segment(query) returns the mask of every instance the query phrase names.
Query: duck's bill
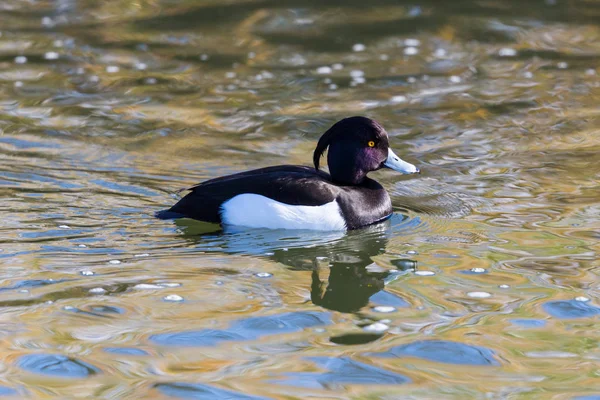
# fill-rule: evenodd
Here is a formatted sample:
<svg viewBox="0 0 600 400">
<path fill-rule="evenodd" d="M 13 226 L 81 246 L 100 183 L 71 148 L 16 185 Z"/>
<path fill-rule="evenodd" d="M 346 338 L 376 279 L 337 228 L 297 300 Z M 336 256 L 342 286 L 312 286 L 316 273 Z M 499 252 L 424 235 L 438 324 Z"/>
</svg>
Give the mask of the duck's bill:
<svg viewBox="0 0 600 400">
<path fill-rule="evenodd" d="M 406 174 L 420 173 L 420 170 L 414 165 L 404 161 L 399 157 L 390 149 L 388 149 L 388 157 L 384 164 L 386 167 L 401 173 Z"/>
</svg>

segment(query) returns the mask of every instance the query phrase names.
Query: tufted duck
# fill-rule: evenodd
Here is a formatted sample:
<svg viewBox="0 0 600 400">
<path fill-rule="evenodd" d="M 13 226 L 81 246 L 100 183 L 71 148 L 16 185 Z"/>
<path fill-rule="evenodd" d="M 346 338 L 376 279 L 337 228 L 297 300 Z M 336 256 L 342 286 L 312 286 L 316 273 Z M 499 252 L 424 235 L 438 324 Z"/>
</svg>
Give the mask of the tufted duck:
<svg viewBox="0 0 600 400">
<path fill-rule="evenodd" d="M 344 119 L 334 124 L 319 140 L 313 156 L 314 167 L 284 165 L 263 168 L 212 179 L 191 188 L 189 193 L 168 210 L 159 211 L 156 216 L 162 219 L 170 219 L 186 217 L 208 222 L 259 228 L 284 229 L 308 229 L 325 231 L 355 229 L 382 221 L 392 216 L 392 207 L 389 195 L 379 183 L 367 177 L 369 172 L 386 167 L 405 174 L 418 173 L 420 169 L 402 160 L 389 148 L 388 134 L 379 123 L 369 118 L 357 116 Z M 329 146 L 327 158 L 330 174 L 319 170 L 320 158 Z"/>
</svg>

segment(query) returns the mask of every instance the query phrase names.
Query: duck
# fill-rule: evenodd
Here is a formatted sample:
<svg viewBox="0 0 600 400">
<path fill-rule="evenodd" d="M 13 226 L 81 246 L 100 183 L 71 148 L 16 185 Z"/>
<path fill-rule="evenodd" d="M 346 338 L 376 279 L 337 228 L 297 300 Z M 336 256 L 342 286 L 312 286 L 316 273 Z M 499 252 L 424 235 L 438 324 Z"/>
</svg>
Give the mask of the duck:
<svg viewBox="0 0 600 400">
<path fill-rule="evenodd" d="M 340 120 L 331 126 L 319 139 L 313 154 L 313 166 L 285 165 L 273 166 L 237 173 L 208 180 L 188 189 L 188 193 L 170 208 L 156 213 L 156 217 L 163 219 L 189 218 L 210 223 L 248 228 L 341 231 L 355 230 L 387 220 L 393 215 L 390 196 L 382 185 L 366 175 L 385 167 L 403 174 L 421 173 L 418 167 L 400 159 L 389 146 L 389 136 L 381 124 L 374 120 L 363 116 L 355 116 Z M 320 161 L 326 150 L 329 173 L 320 169 Z"/>
</svg>

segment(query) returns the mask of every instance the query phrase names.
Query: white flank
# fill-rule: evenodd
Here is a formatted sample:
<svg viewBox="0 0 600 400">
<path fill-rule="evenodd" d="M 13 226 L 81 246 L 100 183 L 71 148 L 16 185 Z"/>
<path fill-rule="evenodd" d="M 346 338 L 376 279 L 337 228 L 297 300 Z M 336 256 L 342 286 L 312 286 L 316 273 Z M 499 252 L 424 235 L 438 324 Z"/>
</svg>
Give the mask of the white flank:
<svg viewBox="0 0 600 400">
<path fill-rule="evenodd" d="M 294 229 L 328 231 L 335 231 L 346 230 L 346 225 L 341 213 L 339 206 L 335 200 L 320 206 L 299 206 L 285 204 L 261 195 L 253 194 L 240 194 L 222 204 L 221 209 L 221 217 L 223 224 L 243 226 L 254 228 L 283 229 Z"/>
</svg>

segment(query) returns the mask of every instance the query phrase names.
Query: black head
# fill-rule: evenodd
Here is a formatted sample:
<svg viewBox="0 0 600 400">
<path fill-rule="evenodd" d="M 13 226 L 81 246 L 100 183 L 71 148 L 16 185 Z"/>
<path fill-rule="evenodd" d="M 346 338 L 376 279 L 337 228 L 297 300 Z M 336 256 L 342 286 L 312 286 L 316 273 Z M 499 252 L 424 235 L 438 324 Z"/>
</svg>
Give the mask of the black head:
<svg viewBox="0 0 600 400">
<path fill-rule="evenodd" d="M 366 117 L 357 116 L 344 119 L 336 123 L 326 132 L 321 137 L 314 152 L 313 159 L 315 168 L 319 169 L 320 158 L 328 146 L 329 148 L 327 160 L 331 176 L 334 181 L 345 184 L 360 184 L 369 172 L 377 170 L 383 167 L 388 167 L 403 173 L 414 173 L 419 171 L 414 165 L 404 162 L 389 149 L 388 135 L 384 128 L 377 122 Z"/>
</svg>

